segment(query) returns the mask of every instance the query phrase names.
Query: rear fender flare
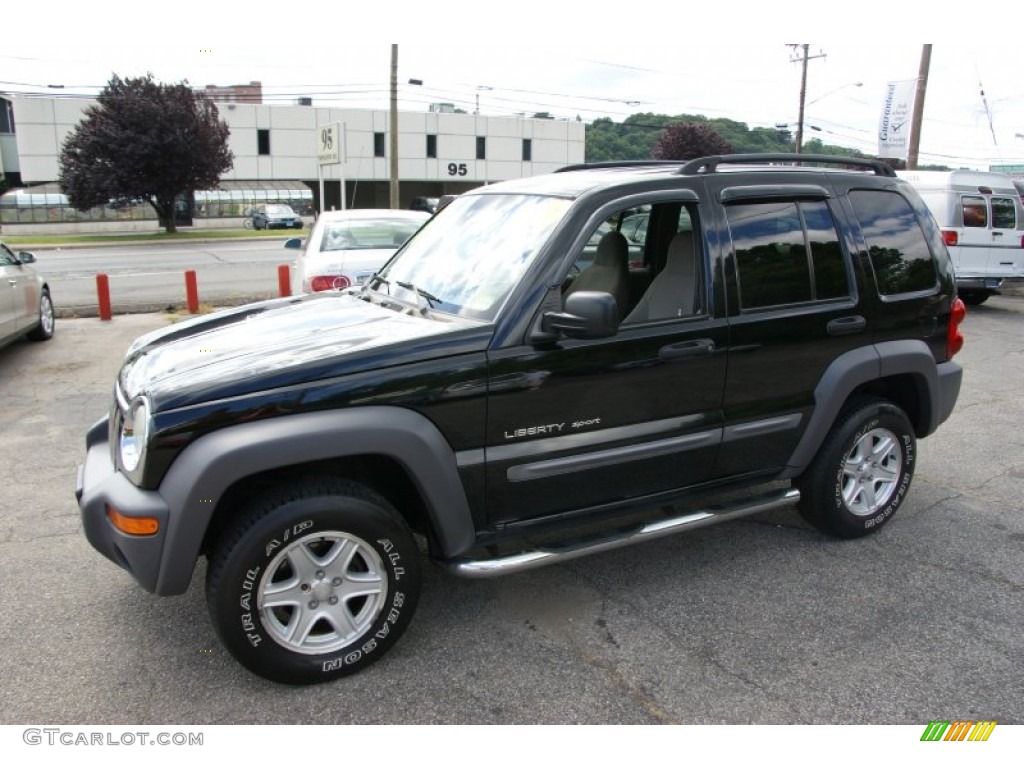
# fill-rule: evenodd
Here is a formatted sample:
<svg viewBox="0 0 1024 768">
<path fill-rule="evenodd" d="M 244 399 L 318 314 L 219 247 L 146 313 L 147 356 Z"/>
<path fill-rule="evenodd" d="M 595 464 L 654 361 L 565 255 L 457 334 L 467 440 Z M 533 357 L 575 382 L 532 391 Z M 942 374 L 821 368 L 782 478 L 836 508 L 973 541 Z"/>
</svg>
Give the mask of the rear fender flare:
<svg viewBox="0 0 1024 768">
<path fill-rule="evenodd" d="M 936 406 L 941 401 L 936 362 L 929 346 L 922 340 L 900 340 L 863 347 L 844 353 L 829 365 L 814 391 L 814 410 L 807 427 L 787 463 L 786 477 L 794 477 L 802 473 L 814 457 L 851 394 L 859 387 L 882 378 L 909 374 L 914 376 L 919 388 L 924 388 L 919 406 L 922 417 L 918 437 L 929 435 L 937 427 L 940 418 Z"/>
</svg>

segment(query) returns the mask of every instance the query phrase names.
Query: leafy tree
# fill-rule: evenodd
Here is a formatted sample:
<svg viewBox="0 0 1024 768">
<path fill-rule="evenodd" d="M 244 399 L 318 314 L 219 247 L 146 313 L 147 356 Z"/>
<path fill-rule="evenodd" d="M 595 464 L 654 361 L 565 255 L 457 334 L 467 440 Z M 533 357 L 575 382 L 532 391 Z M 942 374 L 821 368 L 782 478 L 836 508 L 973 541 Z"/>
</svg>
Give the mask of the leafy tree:
<svg viewBox="0 0 1024 768">
<path fill-rule="evenodd" d="M 691 122 L 681 122 L 665 127 L 652 151 L 652 158 L 663 160 L 687 160 L 712 155 L 733 153 L 733 145 L 724 139 L 711 125 Z"/>
<path fill-rule="evenodd" d="M 71 204 L 80 211 L 121 199 L 141 199 L 151 203 L 167 232 L 175 232 L 175 199 L 194 190 L 216 188 L 221 175 L 233 166 L 233 155 L 227 147 L 228 125 L 219 118 L 216 106 L 210 99 L 193 91 L 186 82 L 170 85 L 156 83 L 150 73 L 144 77 L 122 79 L 115 74 L 65 142 L 60 155 L 60 183 Z"/>
</svg>

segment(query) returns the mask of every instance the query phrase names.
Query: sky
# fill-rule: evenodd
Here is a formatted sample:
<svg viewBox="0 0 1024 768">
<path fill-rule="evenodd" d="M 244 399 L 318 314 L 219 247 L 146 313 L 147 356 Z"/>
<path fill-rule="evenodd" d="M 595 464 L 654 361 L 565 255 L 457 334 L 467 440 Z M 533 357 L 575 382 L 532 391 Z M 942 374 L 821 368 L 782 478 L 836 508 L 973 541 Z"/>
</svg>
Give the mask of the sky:
<svg viewBox="0 0 1024 768">
<path fill-rule="evenodd" d="M 94 96 L 113 73 L 125 77 L 151 73 L 160 81 L 224 85 L 261 81 L 266 104 L 293 104 L 298 96 L 312 97 L 314 105 L 388 109 L 392 41 L 398 44 L 399 109 L 424 111 L 438 101 L 490 115 L 548 112 L 557 118 L 618 121 L 638 112 L 726 117 L 756 128 L 787 124 L 795 132 L 799 109 L 801 68 L 790 39 L 832 38 L 832 42 L 810 43 L 805 106 L 805 138 L 876 153 L 877 131 L 887 82 L 918 78 L 923 43 L 933 39 L 919 162 L 985 169 L 994 164 L 1024 163 L 1024 83 L 1014 30 L 1024 27 L 1024 10 L 1017 4 L 1000 19 L 923 24 L 912 7 L 898 10 L 872 0 L 849 5 L 775 2 L 768 11 L 743 1 L 696 11 L 687 3 L 650 7 L 603 2 L 554 4 L 531 0 L 503 5 L 446 0 L 436 3 L 393 2 L 360 11 L 334 3 L 289 4 L 254 2 L 232 7 L 182 0 L 162 7 L 159 22 L 145 6 L 105 6 L 104 13 L 62 0 L 45 4 L 45 16 L 65 19 L 58 28 L 40 23 L 39 12 L 23 4 L 2 12 L 6 43 L 0 50 L 0 91 Z M 815 18 L 817 23 L 790 23 L 789 18 Z"/>
</svg>

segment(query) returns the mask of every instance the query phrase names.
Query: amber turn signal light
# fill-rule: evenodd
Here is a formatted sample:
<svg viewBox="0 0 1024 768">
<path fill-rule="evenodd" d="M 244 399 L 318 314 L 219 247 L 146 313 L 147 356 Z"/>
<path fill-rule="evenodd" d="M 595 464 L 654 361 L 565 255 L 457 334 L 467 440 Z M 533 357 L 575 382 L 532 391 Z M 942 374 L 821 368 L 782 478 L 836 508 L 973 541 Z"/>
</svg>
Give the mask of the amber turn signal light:
<svg viewBox="0 0 1024 768">
<path fill-rule="evenodd" d="M 151 535 L 157 533 L 159 529 L 159 522 L 157 518 L 149 517 L 128 517 L 121 514 L 114 508 L 107 506 L 107 515 L 112 524 L 120 531 L 127 534 L 140 536 L 147 535 Z"/>
</svg>

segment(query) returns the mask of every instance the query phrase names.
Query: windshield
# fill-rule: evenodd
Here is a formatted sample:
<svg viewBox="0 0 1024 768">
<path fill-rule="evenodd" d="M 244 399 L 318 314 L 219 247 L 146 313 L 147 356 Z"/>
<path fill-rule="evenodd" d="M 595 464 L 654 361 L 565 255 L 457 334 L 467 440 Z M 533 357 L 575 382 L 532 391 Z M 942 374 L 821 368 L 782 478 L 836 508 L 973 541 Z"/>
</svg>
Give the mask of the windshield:
<svg viewBox="0 0 1024 768">
<path fill-rule="evenodd" d="M 426 224 L 380 274 L 386 281 L 371 283 L 377 291 L 397 295 L 405 291 L 409 301 L 417 301 L 416 291 L 397 285 L 415 286 L 421 297 L 429 294 L 431 307 L 442 312 L 486 320 L 494 319 L 504 300 L 532 262 L 539 250 L 570 207 L 572 201 L 559 198 L 528 195 L 482 195 L 458 197 Z"/>
<path fill-rule="evenodd" d="M 324 251 L 369 249 L 396 249 L 412 236 L 423 223 L 423 219 L 389 219 L 385 218 L 363 219 L 349 219 L 325 222 L 319 250 Z"/>
<path fill-rule="evenodd" d="M 276 204 L 274 205 L 267 205 L 265 208 L 266 213 L 273 215 L 280 215 L 295 216 L 294 212 L 289 205 Z"/>
</svg>

